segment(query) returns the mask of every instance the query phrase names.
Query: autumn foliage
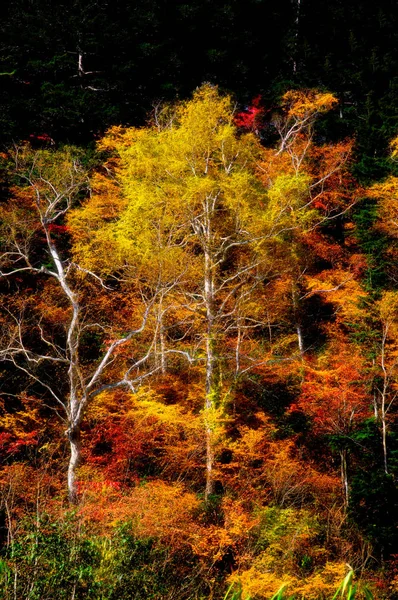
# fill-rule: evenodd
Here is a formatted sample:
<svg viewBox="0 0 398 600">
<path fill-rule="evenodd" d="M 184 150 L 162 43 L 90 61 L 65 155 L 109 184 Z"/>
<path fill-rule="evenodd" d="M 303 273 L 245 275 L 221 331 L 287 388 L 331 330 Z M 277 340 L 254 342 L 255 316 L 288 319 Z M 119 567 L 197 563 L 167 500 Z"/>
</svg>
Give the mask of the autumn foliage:
<svg viewBox="0 0 398 600">
<path fill-rule="evenodd" d="M 378 566 L 393 558 L 397 533 L 383 519 L 384 508 L 375 507 L 369 528 L 362 512 L 375 505 L 365 474 L 369 468 L 395 503 L 396 446 L 393 429 L 396 419 L 398 313 L 395 281 L 376 291 L 368 283 L 371 261 L 362 244 L 358 216 L 365 193 L 377 204 L 374 235 L 389 235 L 386 253 L 394 251 L 396 231 L 394 200 L 398 187 L 393 176 L 365 191 L 352 176 L 353 140 L 327 141 L 316 134 L 317 120 L 338 104 L 333 94 L 317 90 L 288 90 L 275 109 L 266 110 L 260 97 L 239 113 L 229 98 L 207 83 L 195 92 L 192 99 L 159 109 L 144 128 L 112 127 L 98 143 L 98 156 L 91 166 L 80 150 L 71 148 L 34 150 L 28 144 L 4 156 L 8 199 L 0 205 L 0 235 L 4 248 L 0 258 L 0 281 L 3 303 L 0 312 L 0 414 L 2 549 L 0 577 L 8 598 L 147 598 L 166 599 L 223 598 L 229 586 L 242 599 L 267 600 L 284 585 L 295 598 L 322 600 L 331 598 L 351 567 L 383 598 L 395 598 Z M 273 131 L 274 146 L 264 146 L 263 124 Z"/>
</svg>

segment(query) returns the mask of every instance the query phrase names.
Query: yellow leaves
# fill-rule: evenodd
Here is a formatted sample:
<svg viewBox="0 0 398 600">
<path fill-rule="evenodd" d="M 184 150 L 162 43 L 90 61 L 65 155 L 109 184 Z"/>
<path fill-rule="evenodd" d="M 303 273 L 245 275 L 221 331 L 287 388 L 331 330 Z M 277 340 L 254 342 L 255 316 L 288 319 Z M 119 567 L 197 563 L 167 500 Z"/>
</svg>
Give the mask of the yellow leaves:
<svg viewBox="0 0 398 600">
<path fill-rule="evenodd" d="M 245 600 L 252 598 L 267 600 L 273 596 L 283 587 L 288 587 L 290 591 L 296 581 L 296 577 L 287 575 L 279 576 L 273 572 L 269 571 L 262 572 L 254 566 L 247 570 L 231 575 L 229 581 L 236 584 L 242 590 L 242 599 Z"/>
<path fill-rule="evenodd" d="M 90 269 L 99 269 L 103 271 L 110 271 L 117 268 L 120 259 L 113 229 L 114 223 L 124 206 L 125 202 L 119 188 L 115 182 L 101 174 L 97 173 L 92 180 L 92 188 L 93 192 L 89 202 L 85 203 L 82 207 L 69 212 L 67 222 L 73 241 L 73 255 L 82 267 Z"/>
<path fill-rule="evenodd" d="M 253 528 L 258 525 L 258 518 L 249 514 L 244 508 L 241 502 L 232 499 L 228 497 L 223 497 L 222 507 L 225 517 L 224 526 L 232 540 L 238 540 L 240 541 L 248 536 Z"/>
<path fill-rule="evenodd" d="M 276 507 L 268 507 L 259 514 L 260 521 L 257 548 L 263 548 L 259 554 L 246 559 L 249 567 L 233 574 L 229 580 L 242 588 L 242 598 L 252 597 L 261 600 L 269 600 L 281 587 L 286 586 L 287 594 L 310 600 L 317 600 L 323 598 L 330 597 L 336 590 L 346 574 L 347 568 L 344 563 L 336 561 L 325 563 L 325 549 L 318 545 L 317 539 L 321 530 L 318 521 L 306 510 L 281 509 Z M 311 572 L 306 572 L 304 576 L 301 569 L 303 560 L 315 567 Z"/>
<path fill-rule="evenodd" d="M 200 429 L 200 419 L 196 416 L 184 410 L 181 406 L 174 404 L 166 405 L 158 399 L 156 393 L 148 393 L 148 391 L 141 389 L 134 395 L 135 407 L 127 413 L 127 417 L 133 417 L 139 423 L 144 421 L 167 425 L 175 430 L 182 426 L 185 429 Z"/>
<path fill-rule="evenodd" d="M 297 211 L 306 203 L 308 196 L 309 177 L 305 174 L 289 175 L 283 174 L 276 177 L 272 185 L 268 191 L 268 196 L 269 200 L 266 213 L 268 222 L 271 228 L 283 229 L 288 226 L 291 228 L 297 227 L 300 222 L 307 221 L 310 215 L 308 211 L 301 214 Z"/>
<path fill-rule="evenodd" d="M 103 392 L 94 397 L 88 406 L 87 413 L 88 419 L 99 421 L 114 414 L 119 413 L 129 395 L 124 392 L 116 391 L 103 391 Z"/>
<path fill-rule="evenodd" d="M 380 299 L 376 304 L 379 316 L 381 320 L 383 332 L 385 340 L 385 346 L 383 349 L 383 358 L 385 365 L 389 366 L 392 372 L 396 370 L 396 366 L 398 361 L 398 292 L 394 291 L 385 291 Z"/>
<path fill-rule="evenodd" d="M 398 137 L 396 137 L 390 142 L 391 154 L 392 158 L 394 158 L 394 159 L 398 157 Z"/>
<path fill-rule="evenodd" d="M 192 518 L 193 512 L 198 509 L 199 502 L 195 495 L 185 491 L 181 484 L 169 484 L 159 481 L 146 483 L 136 488 L 128 498 L 124 498 L 123 504 L 128 505 L 128 513 L 134 524 L 134 529 L 137 534 L 144 537 L 149 537 L 153 536 L 158 538 L 173 537 L 176 543 L 180 542 L 179 536 L 189 531 L 188 523 Z M 123 510 L 127 509 L 124 505 Z"/>
<path fill-rule="evenodd" d="M 163 277 L 177 277 L 197 260 L 197 251 L 191 254 L 187 261 L 187 253 L 195 243 L 192 234 L 192 223 L 197 218 L 203 219 L 204 206 L 212 204 L 211 227 L 220 236 L 231 233 L 230 228 L 236 227 L 258 232 L 262 225 L 262 200 L 265 194 L 255 176 L 257 158 L 262 150 L 256 136 L 249 135 L 238 138 L 233 123 L 233 109 L 230 97 L 220 95 L 215 87 L 205 85 L 196 91 L 192 99 L 176 106 L 172 127 L 160 129 L 153 125 L 140 129 L 112 128 L 100 143 L 100 148 L 116 153 L 117 159 L 110 160 L 117 184 L 111 180 L 107 186 L 103 175 L 96 175 L 93 180 L 94 194 L 84 206 L 70 217 L 69 222 L 74 238 L 75 252 L 87 265 L 97 266 L 105 271 L 110 269 L 110 255 L 116 268 L 123 264 L 142 266 L 155 277 L 161 268 Z M 222 214 L 216 223 L 214 217 L 217 211 Z"/>
<path fill-rule="evenodd" d="M 378 200 L 378 211 L 379 221 L 378 225 L 381 230 L 393 237 L 398 237 L 398 177 L 390 176 L 386 181 L 373 185 L 367 192 L 369 196 Z"/>
<path fill-rule="evenodd" d="M 79 192 L 87 186 L 87 173 L 82 164 L 83 151 L 75 147 L 65 146 L 57 150 L 33 150 L 29 144 L 25 145 L 16 149 L 17 153 L 15 157 L 17 172 L 27 184 L 29 190 L 35 201 L 35 213 L 48 223 L 57 215 L 61 216 L 72 204 Z"/>
<path fill-rule="evenodd" d="M 266 550 L 260 554 L 259 561 L 264 566 L 282 570 L 294 560 L 295 555 L 300 552 L 303 548 L 308 549 L 319 533 L 320 529 L 318 521 L 307 509 L 282 508 L 275 506 L 270 506 L 258 512 L 259 524 L 257 536 L 257 546 Z"/>
<path fill-rule="evenodd" d="M 295 117 L 301 119 L 307 119 L 313 114 L 326 112 L 332 109 L 337 103 L 337 98 L 330 93 L 321 92 L 315 89 L 311 89 L 309 90 L 291 90 L 285 93 L 282 99 L 287 111 L 288 117 Z"/>
<path fill-rule="evenodd" d="M 93 399 L 88 408 L 88 417 L 97 420 L 107 417 L 113 413 L 122 415 L 127 421 L 134 422 L 137 427 L 147 427 L 165 425 L 173 429 L 177 429 L 182 426 L 187 429 L 200 429 L 200 417 L 196 416 L 185 410 L 180 405 L 174 404 L 165 404 L 161 396 L 156 391 L 145 387 L 141 387 L 133 394 L 129 392 L 114 392 L 104 391 Z"/>
<path fill-rule="evenodd" d="M 231 124 L 233 115 L 232 105 L 230 97 L 219 95 L 217 88 L 209 84 L 205 84 L 198 89 L 194 94 L 192 100 L 180 105 L 177 110 L 177 118 L 181 125 L 182 130 L 186 132 L 187 140 L 200 151 L 207 151 L 209 142 L 211 145 L 213 140 L 217 142 L 224 139 L 229 139 L 233 135 L 234 129 Z M 214 133 L 216 136 L 214 140 Z"/>
<path fill-rule="evenodd" d="M 223 422 L 225 419 L 224 410 L 223 406 L 217 406 L 218 394 L 218 390 L 215 390 L 213 394 L 211 392 L 209 396 L 210 402 L 210 406 L 204 408 L 202 412 L 202 418 L 206 429 L 210 429 L 217 437 L 221 437 L 224 431 Z"/>
<path fill-rule="evenodd" d="M 397 199 L 398 191 L 398 177 L 391 176 L 386 181 L 374 185 L 368 190 L 368 194 L 372 197 L 387 199 L 388 196 L 395 200 Z"/>
<path fill-rule="evenodd" d="M 383 182 L 375 184 L 366 191 L 369 196 L 378 200 L 378 206 L 379 228 L 387 234 L 393 237 L 398 237 L 398 177 L 394 176 L 390 176 Z M 398 155 L 398 136 L 390 142 L 391 152 L 392 159 L 397 159 Z"/>
<path fill-rule="evenodd" d="M 29 247 L 29 242 L 41 231 L 41 225 L 34 206 L 34 196 L 31 188 L 15 188 L 11 189 L 13 196 L 7 203 L 3 203 L 0 207 L 0 239 L 2 247 L 6 248 L 6 245 L 16 246 L 21 245 L 24 249 Z"/>
<path fill-rule="evenodd" d="M 260 413 L 255 416 L 263 421 L 263 425 L 257 429 L 254 429 L 244 426 L 239 429 L 240 437 L 235 441 L 230 443 L 229 447 L 233 451 L 235 459 L 238 461 L 246 461 L 250 462 L 257 459 L 263 459 L 265 451 L 265 443 L 267 443 L 275 432 L 275 427 L 271 422 L 270 418 Z"/>
<path fill-rule="evenodd" d="M 188 473 L 193 479 L 197 470 L 201 479 L 202 464 L 201 458 L 204 451 L 203 442 L 203 424 L 202 415 L 194 413 L 180 404 L 168 404 L 161 392 L 142 387 L 134 394 L 123 392 L 104 393 L 95 398 L 89 409 L 88 417 L 98 433 L 106 436 L 107 443 L 113 446 L 111 461 L 107 466 L 108 471 L 117 466 L 117 456 L 119 456 L 119 464 L 113 476 L 125 478 L 130 465 L 136 460 L 155 463 L 165 476 L 184 477 Z M 119 443 L 120 451 L 118 450 L 117 435 L 121 435 L 123 439 Z M 134 467 L 130 476 L 135 478 Z M 91 429 L 91 439 L 94 434 Z M 203 397 L 199 402 L 203 404 Z M 137 460 L 132 455 L 136 454 Z"/>
<path fill-rule="evenodd" d="M 5 429 L 7 433 L 15 437 L 23 443 L 26 440 L 31 440 L 32 430 L 43 427 L 43 421 L 40 419 L 38 407 L 34 408 L 30 408 L 27 410 L 18 411 L 14 413 L 6 413 L 0 416 L 0 427 Z"/>
<path fill-rule="evenodd" d="M 340 322 L 353 323 L 359 322 L 366 316 L 366 311 L 363 305 L 363 301 L 367 298 L 367 294 L 363 289 L 359 282 L 354 278 L 353 272 L 336 269 L 324 271 L 316 277 L 306 277 L 306 284 L 309 290 L 313 294 L 319 294 L 326 302 L 330 302 L 335 305 L 337 318 Z"/>
<path fill-rule="evenodd" d="M 300 595 L 304 598 L 310 600 L 318 600 L 319 598 L 330 597 L 337 589 L 347 573 L 347 565 L 342 562 L 328 562 L 322 570 L 316 572 L 306 579 L 296 583 L 289 591 Z"/>
<path fill-rule="evenodd" d="M 391 324 L 394 322 L 398 322 L 398 292 L 394 291 L 385 291 L 377 304 L 379 311 L 380 316 L 383 322 Z"/>
</svg>

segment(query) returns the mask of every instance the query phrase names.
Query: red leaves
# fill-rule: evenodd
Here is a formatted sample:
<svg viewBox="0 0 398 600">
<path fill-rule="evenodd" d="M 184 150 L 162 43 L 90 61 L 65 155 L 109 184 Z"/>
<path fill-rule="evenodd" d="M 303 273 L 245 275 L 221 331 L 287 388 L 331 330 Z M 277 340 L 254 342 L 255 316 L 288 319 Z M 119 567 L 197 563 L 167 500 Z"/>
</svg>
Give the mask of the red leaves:
<svg viewBox="0 0 398 600">
<path fill-rule="evenodd" d="M 25 434 L 20 438 L 16 437 L 10 433 L 6 432 L 0 432 L 0 447 L 5 454 L 9 455 L 13 455 L 28 447 L 37 446 L 38 442 L 38 438 L 39 432 L 35 430 Z"/>
<path fill-rule="evenodd" d="M 55 143 L 54 141 L 49 134 L 45 133 L 41 133 L 43 134 L 31 134 L 29 137 L 30 141 L 33 143 L 45 144 L 54 145 Z M 31 82 L 24 82 L 25 84 L 29 84 Z"/>
<path fill-rule="evenodd" d="M 67 225 L 58 225 L 54 223 L 52 223 L 48 225 L 48 230 L 52 233 L 61 235 L 66 233 L 70 230 L 69 229 Z"/>
<path fill-rule="evenodd" d="M 348 434 L 354 427 L 357 422 L 369 416 L 369 400 L 366 387 L 367 380 L 363 371 L 363 360 L 355 349 L 341 344 L 334 344 L 326 355 L 318 359 L 316 368 L 307 368 L 305 380 L 302 386 L 302 392 L 297 403 L 291 407 L 291 412 L 298 409 L 313 418 L 315 427 L 320 432 L 338 434 Z"/>
<path fill-rule="evenodd" d="M 90 436 L 86 443 L 89 454 L 87 458 L 87 463 L 102 469 L 107 480 L 114 482 L 122 479 L 124 481 L 135 481 L 137 477 L 136 473 L 132 473 L 130 467 L 130 463 L 135 463 L 139 457 L 143 455 L 142 440 L 137 433 L 132 431 L 118 417 L 110 418 L 100 423 L 90 432 Z"/>
<path fill-rule="evenodd" d="M 245 109 L 245 110 L 238 113 L 235 118 L 235 122 L 236 126 L 257 133 L 260 128 L 261 130 L 261 121 L 264 114 L 264 108 L 260 107 L 261 100 L 261 96 L 259 95 L 252 100 L 252 104 Z"/>
</svg>

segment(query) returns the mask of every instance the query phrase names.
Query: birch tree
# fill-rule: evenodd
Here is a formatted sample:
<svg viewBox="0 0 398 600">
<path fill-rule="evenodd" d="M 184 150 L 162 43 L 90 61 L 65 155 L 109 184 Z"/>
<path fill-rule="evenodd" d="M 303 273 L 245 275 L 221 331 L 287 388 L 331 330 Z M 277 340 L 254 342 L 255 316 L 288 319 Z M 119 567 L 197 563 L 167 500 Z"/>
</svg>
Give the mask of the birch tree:
<svg viewBox="0 0 398 600">
<path fill-rule="evenodd" d="M 166 368 L 166 357 L 180 354 L 192 364 L 203 366 L 203 416 L 205 435 L 206 474 L 205 497 L 214 491 L 216 442 L 225 414 L 223 406 L 232 381 L 268 362 L 271 368 L 275 360 L 259 331 L 271 325 L 266 303 L 261 297 L 270 293 L 270 281 L 292 272 L 292 279 L 300 277 L 298 259 L 293 254 L 306 230 L 313 229 L 322 218 L 317 210 L 318 190 L 331 177 L 327 171 L 315 179 L 304 164 L 312 143 L 312 126 L 317 115 L 334 105 L 335 100 L 331 94 L 307 93 L 287 95 L 284 121 L 279 123 L 281 142 L 277 149 L 265 150 L 254 133 L 239 133 L 235 123 L 234 109 L 230 97 L 220 95 L 215 87 L 204 85 L 195 92 L 192 100 L 155 112 L 153 120 L 144 129 L 113 127 L 100 143 L 98 148 L 109 153 L 109 158 L 97 180 L 98 193 L 70 216 L 76 260 L 88 269 L 96 269 L 109 274 L 116 266 L 128 276 L 129 270 L 138 265 L 146 282 L 155 281 L 168 292 L 157 296 L 157 333 L 162 369 Z M 293 301 L 299 345 L 290 353 L 289 361 L 304 353 L 304 345 L 298 316 L 299 286 L 293 281 Z M 347 153 L 342 148 L 339 157 L 330 162 L 332 172 L 337 172 Z M 110 195 L 107 181 L 115 185 L 115 195 Z M 181 331 L 179 340 L 170 333 L 174 328 Z M 250 338 L 255 342 L 245 351 L 245 342 Z M 105 254 L 114 258 L 107 265 Z"/>
<path fill-rule="evenodd" d="M 67 474 L 67 484 L 70 501 L 74 503 L 78 501 L 76 471 L 81 459 L 81 428 L 85 411 L 91 399 L 106 389 L 122 387 L 132 390 L 151 370 L 145 370 L 152 352 L 150 342 L 139 358 L 132 350 L 132 340 L 144 331 L 153 299 L 142 295 L 137 301 L 138 307 L 128 330 L 123 331 L 105 315 L 98 321 L 91 321 L 90 308 L 95 302 L 95 295 L 107 294 L 107 302 L 112 303 L 113 291 L 98 276 L 72 261 L 69 255 L 65 217 L 79 196 L 87 192 L 88 179 L 78 151 L 72 148 L 55 151 L 33 151 L 26 146 L 15 150 L 14 156 L 16 171 L 22 185 L 13 189 L 13 197 L 1 209 L 1 223 L 2 253 L 0 257 L 0 279 L 4 291 L 2 314 L 3 326 L 0 360 L 16 369 L 46 402 L 54 407 L 65 423 L 65 432 L 70 448 L 70 456 Z M 107 341 L 88 364 L 81 355 L 90 349 L 82 347 L 88 330 L 95 331 Z M 56 314 L 49 317 L 51 310 Z"/>
<path fill-rule="evenodd" d="M 163 339 L 168 354 L 182 353 L 189 361 L 203 366 L 203 416 L 205 435 L 206 475 L 205 498 L 214 491 L 214 469 L 216 440 L 219 417 L 222 411 L 221 376 L 222 365 L 231 354 L 239 370 L 250 366 L 239 354 L 241 333 L 247 328 L 255 328 L 262 319 L 248 310 L 250 294 L 261 283 L 268 268 L 268 254 L 264 243 L 271 226 L 266 217 L 266 191 L 259 181 L 256 170 L 261 147 L 253 133 L 238 137 L 230 98 L 220 96 L 215 88 L 207 85 L 199 89 L 192 100 L 177 106 L 171 118 L 169 110 L 164 126 L 157 118 L 152 126 L 142 129 L 111 129 L 100 145 L 118 157 L 110 160 L 114 175 L 120 187 L 121 208 L 115 223 L 107 223 L 94 209 L 90 201 L 72 216 L 70 221 L 77 242 L 75 248 L 80 260 L 85 259 L 88 268 L 97 261 L 95 248 L 105 243 L 112 244 L 125 271 L 136 260 L 173 291 L 163 301 L 162 310 L 186 315 L 184 322 L 177 321 L 183 333 L 177 344 L 175 339 Z M 227 341 L 237 339 L 234 351 L 227 350 Z M 82 230 L 91 231 L 90 236 L 82 234 Z"/>
<path fill-rule="evenodd" d="M 388 439 L 389 421 L 393 419 L 394 407 L 397 397 L 397 380 L 398 370 L 397 347 L 398 332 L 397 327 L 397 306 L 398 295 L 396 291 L 385 291 L 376 306 L 381 327 L 380 340 L 376 348 L 377 350 L 374 368 L 375 372 L 373 405 L 375 418 L 380 428 L 382 441 L 383 462 L 384 472 L 389 475 L 388 444 Z"/>
</svg>

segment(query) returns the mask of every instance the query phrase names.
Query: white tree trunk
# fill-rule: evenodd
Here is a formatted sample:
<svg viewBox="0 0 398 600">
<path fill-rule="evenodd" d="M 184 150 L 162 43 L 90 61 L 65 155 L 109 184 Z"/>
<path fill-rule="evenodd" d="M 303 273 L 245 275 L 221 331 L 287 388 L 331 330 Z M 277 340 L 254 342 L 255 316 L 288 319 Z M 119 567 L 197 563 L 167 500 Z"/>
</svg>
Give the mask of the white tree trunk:
<svg viewBox="0 0 398 600">
<path fill-rule="evenodd" d="M 380 410 L 381 415 L 382 433 L 382 438 L 383 458 L 384 470 L 387 475 L 389 473 L 388 468 L 387 444 L 387 435 L 386 412 L 386 405 L 385 394 L 383 394 L 382 397 L 381 412 Z"/>
<path fill-rule="evenodd" d="M 214 419 L 215 399 L 217 394 L 215 378 L 215 364 L 216 360 L 215 349 L 214 314 L 214 288 L 212 262 L 209 252 L 205 251 L 204 290 L 207 326 L 206 345 L 206 370 L 205 393 L 205 425 L 206 447 L 206 475 L 205 498 L 207 500 L 214 490 L 213 470 L 214 468 Z"/>
<path fill-rule="evenodd" d="M 70 456 L 68 468 L 67 479 L 68 494 L 69 500 L 72 504 L 78 504 L 78 494 L 76 478 L 76 471 L 81 461 L 81 437 L 80 426 L 75 426 L 69 429 L 67 433 L 70 446 Z"/>
</svg>

